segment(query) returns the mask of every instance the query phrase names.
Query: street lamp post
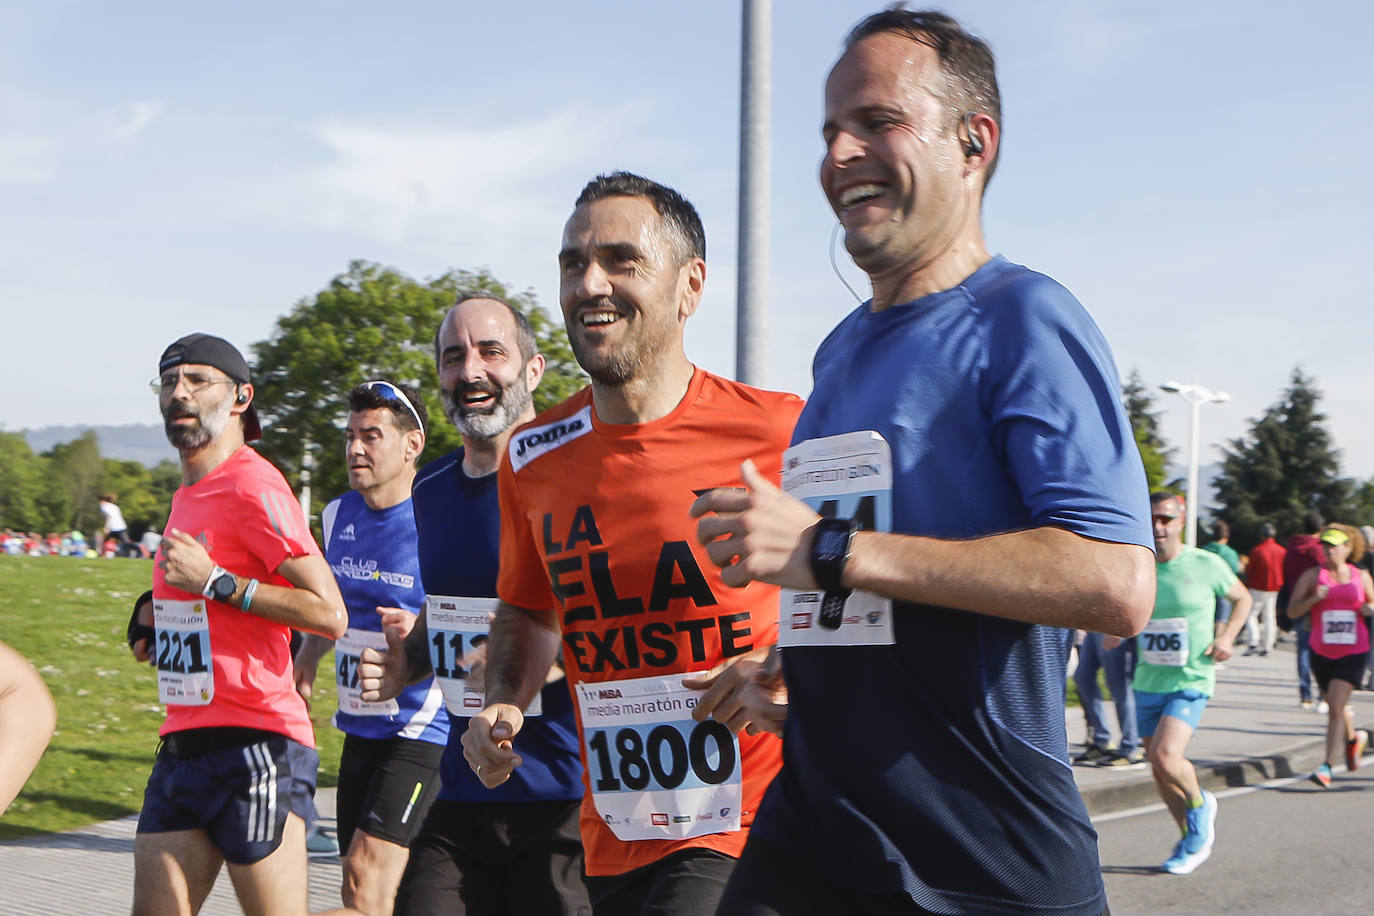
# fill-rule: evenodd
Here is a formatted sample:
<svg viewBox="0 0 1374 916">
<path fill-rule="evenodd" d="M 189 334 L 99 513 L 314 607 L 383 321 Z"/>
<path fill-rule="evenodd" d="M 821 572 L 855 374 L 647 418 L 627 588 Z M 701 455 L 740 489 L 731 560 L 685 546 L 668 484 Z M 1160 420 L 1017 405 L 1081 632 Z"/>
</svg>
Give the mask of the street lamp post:
<svg viewBox="0 0 1374 916">
<path fill-rule="evenodd" d="M 1222 404 L 1230 400 L 1229 393 L 1215 392 L 1198 384 L 1181 384 L 1171 380 L 1159 386 L 1163 391 L 1180 395 L 1191 407 L 1191 424 L 1189 456 L 1188 486 L 1186 504 L 1186 524 L 1185 541 L 1188 546 L 1195 547 L 1197 540 L 1197 519 L 1199 496 L 1199 447 L 1200 407 L 1206 403 Z"/>
</svg>

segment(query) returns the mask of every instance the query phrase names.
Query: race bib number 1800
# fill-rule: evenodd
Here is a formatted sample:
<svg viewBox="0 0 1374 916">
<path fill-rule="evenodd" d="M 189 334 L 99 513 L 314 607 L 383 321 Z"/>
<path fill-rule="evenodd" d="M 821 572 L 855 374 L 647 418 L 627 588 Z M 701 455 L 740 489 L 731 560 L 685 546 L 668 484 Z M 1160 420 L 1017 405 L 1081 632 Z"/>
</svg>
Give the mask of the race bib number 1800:
<svg viewBox="0 0 1374 916">
<path fill-rule="evenodd" d="M 214 697 L 214 680 L 206 600 L 200 599 L 190 601 L 158 599 L 153 602 L 156 633 L 156 665 L 158 672 L 159 701 L 166 704 L 199 706 L 208 705 Z"/>
<path fill-rule="evenodd" d="M 857 520 L 860 530 L 891 531 L 892 519 L 892 470 L 889 444 L 875 431 L 862 431 L 803 441 L 783 452 L 783 490 L 807 503 L 821 516 Z M 845 601 L 819 591 L 781 589 L 778 644 L 784 646 L 890 645 L 894 643 L 891 600 L 868 592 L 854 590 Z"/>
<path fill-rule="evenodd" d="M 740 829 L 741 775 L 739 744 L 726 726 L 712 719 L 697 723 L 690 716 L 700 692 L 681 686 L 686 673 L 665 676 L 580 684 L 575 685 L 586 745 L 585 750 L 595 809 L 619 840 L 682 839 Z"/>
<path fill-rule="evenodd" d="M 427 595 L 426 600 L 426 623 L 428 631 L 430 656 L 436 682 L 440 688 L 448 710 L 453 716 L 470 717 L 485 707 L 485 644 L 489 635 L 491 618 L 498 605 L 498 599 Z M 542 714 L 542 696 L 537 694 L 523 713 L 528 717 Z"/>
</svg>

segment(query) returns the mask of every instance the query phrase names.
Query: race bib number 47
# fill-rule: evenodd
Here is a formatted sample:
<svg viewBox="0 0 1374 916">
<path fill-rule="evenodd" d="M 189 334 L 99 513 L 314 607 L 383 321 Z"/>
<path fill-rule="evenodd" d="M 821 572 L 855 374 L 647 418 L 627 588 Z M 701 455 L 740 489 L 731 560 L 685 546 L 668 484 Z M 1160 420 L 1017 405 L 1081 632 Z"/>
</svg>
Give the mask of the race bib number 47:
<svg viewBox="0 0 1374 916">
<path fill-rule="evenodd" d="M 821 516 L 857 520 L 860 530 L 891 531 L 892 468 L 888 443 L 875 431 L 862 431 L 803 441 L 783 452 L 783 490 L 807 503 Z M 856 590 L 843 602 L 825 593 L 783 588 L 780 595 L 779 644 L 785 646 L 890 645 L 894 642 L 891 599 Z"/>
<path fill-rule="evenodd" d="M 399 705 L 394 699 L 381 702 L 368 702 L 361 699 L 358 669 L 362 649 L 371 648 L 385 654 L 387 650 L 385 635 L 381 632 L 350 628 L 335 642 L 335 655 L 338 708 L 341 712 L 358 716 L 394 716 L 399 714 Z"/>
<path fill-rule="evenodd" d="M 206 600 L 185 601 L 158 599 L 153 602 L 156 633 L 156 665 L 158 673 L 159 700 L 164 704 L 200 706 L 209 704 L 214 696 L 214 680 Z"/>
<path fill-rule="evenodd" d="M 586 744 L 584 748 L 596 811 L 619 840 L 682 839 L 740 829 L 741 783 L 740 753 L 737 738 L 722 724 L 711 719 L 697 723 L 690 716 L 700 692 L 681 685 L 686 673 L 663 676 L 575 685 Z"/>
</svg>

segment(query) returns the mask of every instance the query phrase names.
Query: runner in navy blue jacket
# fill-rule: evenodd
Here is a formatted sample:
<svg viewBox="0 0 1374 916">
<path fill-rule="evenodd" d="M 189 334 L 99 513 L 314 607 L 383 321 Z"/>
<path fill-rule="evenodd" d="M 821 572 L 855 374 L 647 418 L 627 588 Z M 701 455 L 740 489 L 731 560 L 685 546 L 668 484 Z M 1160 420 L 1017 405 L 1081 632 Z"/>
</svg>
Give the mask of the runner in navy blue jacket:
<svg viewBox="0 0 1374 916">
<path fill-rule="evenodd" d="M 497 467 L 513 429 L 535 416 L 531 396 L 545 368 L 528 321 L 511 305 L 488 293 L 464 294 L 446 315 L 436 335 L 435 353 L 446 413 L 464 435 L 465 446 L 425 466 L 416 477 L 412 501 L 419 538 L 420 575 L 427 597 L 426 613 L 402 645 L 398 633 L 391 633 L 388 654 L 366 651 L 361 669 L 365 699 L 393 696 L 401 685 L 433 673 L 444 694 L 453 736 L 443 755 L 441 791 L 416 841 L 396 899 L 396 913 L 590 914 L 583 878 L 578 813 L 584 784 L 570 693 L 557 668 L 530 710 L 520 748 L 524 763 L 515 777 L 495 789 L 485 788 L 464 759 L 459 737 L 467 730 L 467 715 L 482 709 L 484 644 L 489 612 L 495 605 L 499 539 Z"/>
</svg>

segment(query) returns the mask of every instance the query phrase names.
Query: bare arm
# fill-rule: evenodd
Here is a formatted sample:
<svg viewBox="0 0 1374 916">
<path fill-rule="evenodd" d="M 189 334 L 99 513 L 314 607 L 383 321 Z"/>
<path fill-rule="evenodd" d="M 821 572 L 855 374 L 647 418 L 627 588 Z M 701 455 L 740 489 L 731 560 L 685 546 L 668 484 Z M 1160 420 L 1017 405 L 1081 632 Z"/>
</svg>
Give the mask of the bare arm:
<svg viewBox="0 0 1374 916">
<path fill-rule="evenodd" d="M 56 723 L 56 709 L 51 696 L 41 678 L 27 659 L 4 643 L 0 643 L 0 814 L 6 810 L 33 771 L 51 739 Z"/>
<path fill-rule="evenodd" d="M 487 645 L 486 676 L 486 707 L 471 719 L 468 729 L 462 738 L 465 757 L 485 786 L 492 788 L 506 781 L 515 767 L 522 762 L 512 743 L 523 726 L 523 710 L 546 682 L 550 668 L 558 653 L 561 633 L 556 611 L 537 611 L 514 606 L 502 601 L 498 607 Z"/>
<path fill-rule="evenodd" d="M 1326 593 L 1326 587 L 1317 585 L 1320 567 L 1313 567 L 1303 572 L 1300 576 L 1289 599 L 1288 616 L 1292 619 L 1305 616 L 1313 606 L 1324 598 Z"/>
<path fill-rule="evenodd" d="M 317 673 L 318 663 L 334 644 L 334 640 L 316 634 L 308 633 L 303 636 L 300 647 L 293 661 L 295 688 L 309 706 L 313 693 L 313 686 Z"/>
<path fill-rule="evenodd" d="M 275 571 L 292 584 L 292 588 L 261 583 L 252 599 L 249 612 L 263 618 L 300 630 L 336 639 L 346 631 L 347 613 L 332 572 L 323 557 L 316 555 L 287 558 Z M 187 592 L 200 593 L 216 564 L 201 544 L 185 532 L 173 529 L 164 541 L 162 565 L 166 582 L 173 587 Z M 238 587 L 227 603 L 240 608 L 250 578 L 233 570 L 227 570 L 237 577 Z"/>
<path fill-rule="evenodd" d="M 1059 528 L 1044 527 L 962 541 L 875 532 L 859 532 L 853 539 L 843 584 L 907 602 L 936 604 L 1022 621 L 1128 636 L 1137 633 L 1149 619 L 1154 603 L 1154 553 L 1146 547 L 1097 541 Z M 756 579 L 794 588 L 815 588 L 808 557 L 818 516 L 804 503 L 783 493 L 747 462 L 742 468 L 746 490 L 713 490 L 697 500 L 690 513 L 699 520 L 698 537 L 730 586 L 741 586 Z"/>
<path fill-rule="evenodd" d="M 1244 584 L 1237 580 L 1224 595 L 1233 605 L 1231 616 L 1208 648 L 1206 654 L 1218 662 L 1224 662 L 1232 655 L 1234 642 L 1249 615 L 1253 600 Z"/>
</svg>

